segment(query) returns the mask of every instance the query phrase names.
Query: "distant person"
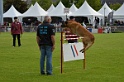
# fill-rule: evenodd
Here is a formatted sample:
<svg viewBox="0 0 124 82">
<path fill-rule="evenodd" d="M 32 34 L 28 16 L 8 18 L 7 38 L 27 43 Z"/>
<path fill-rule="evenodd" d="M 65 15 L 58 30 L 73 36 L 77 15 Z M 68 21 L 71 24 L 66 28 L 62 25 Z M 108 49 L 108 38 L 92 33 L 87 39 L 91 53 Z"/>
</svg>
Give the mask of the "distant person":
<svg viewBox="0 0 124 82">
<path fill-rule="evenodd" d="M 65 37 L 68 42 L 69 43 L 73 43 L 78 42 L 78 36 L 72 33 L 71 33 L 69 29 L 64 29 L 65 35 Z M 75 21 L 75 17 L 74 16 L 70 16 L 70 20 L 67 21 Z"/>
<path fill-rule="evenodd" d="M 20 22 L 19 22 L 17 17 L 14 17 L 14 21 L 11 25 L 11 33 L 13 37 L 13 47 L 17 46 L 16 45 L 16 37 L 18 41 L 18 45 L 20 48 L 21 45 L 20 34 L 23 34 L 22 26 Z"/>
<path fill-rule="evenodd" d="M 54 51 L 55 47 L 55 28 L 52 24 L 51 26 L 51 17 L 49 16 L 45 16 L 43 24 L 39 25 L 37 29 L 37 38 L 36 36 L 38 46 L 39 46 L 41 52 L 40 63 L 40 71 L 41 75 L 46 75 L 44 74 L 51 75 L 52 75 L 52 52 Z M 45 65 L 45 61 L 46 59 L 46 72 L 45 69 L 44 70 L 45 66 L 44 68 Z"/>
<path fill-rule="evenodd" d="M 99 24 L 99 18 L 97 17 L 96 16 L 94 21 L 95 23 L 95 28 L 98 28 Z"/>
<path fill-rule="evenodd" d="M 109 24 L 108 23 L 106 27 L 107 29 L 107 33 L 111 33 L 111 28 Z"/>
<path fill-rule="evenodd" d="M 87 27 L 85 23 L 85 19 L 82 24 L 85 29 Z"/>
</svg>

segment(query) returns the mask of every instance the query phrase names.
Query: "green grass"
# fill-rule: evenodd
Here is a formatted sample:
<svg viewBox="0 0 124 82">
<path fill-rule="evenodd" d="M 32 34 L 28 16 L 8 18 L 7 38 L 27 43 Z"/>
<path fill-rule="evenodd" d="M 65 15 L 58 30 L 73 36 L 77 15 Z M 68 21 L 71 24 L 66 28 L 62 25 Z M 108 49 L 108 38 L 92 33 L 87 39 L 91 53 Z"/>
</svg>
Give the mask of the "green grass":
<svg viewBox="0 0 124 82">
<path fill-rule="evenodd" d="M 58 32 L 56 35 L 56 48 L 54 52 L 53 53 L 53 75 L 51 76 L 44 76 L 40 75 L 39 70 L 39 61 L 40 53 L 36 43 L 36 35 L 37 34 L 29 32 L 31 33 L 24 33 L 21 38 L 22 44 L 22 46 L 20 47 L 12 47 L 12 38 L 10 34 L 11 33 L 0 33 L 0 82 L 124 82 L 124 56 L 124 33 L 120 33 L 102 34 L 94 34 L 96 39 L 94 45 L 87 51 L 86 52 L 86 68 L 84 71 L 83 66 L 83 61 L 81 60 L 74 61 L 68 62 L 64 62 L 63 67 L 63 74 L 60 73 L 60 35 Z"/>
</svg>

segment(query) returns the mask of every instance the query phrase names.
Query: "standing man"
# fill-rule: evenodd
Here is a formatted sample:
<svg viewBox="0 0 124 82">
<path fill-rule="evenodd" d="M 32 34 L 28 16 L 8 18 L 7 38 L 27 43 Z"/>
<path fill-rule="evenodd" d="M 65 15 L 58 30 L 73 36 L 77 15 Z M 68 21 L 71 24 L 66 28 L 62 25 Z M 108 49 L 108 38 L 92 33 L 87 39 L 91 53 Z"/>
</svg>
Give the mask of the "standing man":
<svg viewBox="0 0 124 82">
<path fill-rule="evenodd" d="M 36 36 L 37 43 L 39 47 L 41 52 L 40 63 L 40 71 L 41 75 L 44 75 L 45 74 L 44 65 L 46 59 L 46 71 L 47 75 L 52 75 L 52 53 L 55 48 L 55 27 L 49 23 L 51 23 L 51 17 L 49 16 L 45 16 L 43 24 L 39 25 L 37 29 L 37 38 Z"/>
<path fill-rule="evenodd" d="M 19 22 L 17 17 L 14 17 L 14 21 L 11 25 L 11 33 L 13 37 L 13 47 L 17 46 L 16 45 L 16 36 L 18 41 L 18 45 L 20 48 L 21 45 L 20 34 L 23 34 L 22 27 L 21 23 Z"/>
</svg>

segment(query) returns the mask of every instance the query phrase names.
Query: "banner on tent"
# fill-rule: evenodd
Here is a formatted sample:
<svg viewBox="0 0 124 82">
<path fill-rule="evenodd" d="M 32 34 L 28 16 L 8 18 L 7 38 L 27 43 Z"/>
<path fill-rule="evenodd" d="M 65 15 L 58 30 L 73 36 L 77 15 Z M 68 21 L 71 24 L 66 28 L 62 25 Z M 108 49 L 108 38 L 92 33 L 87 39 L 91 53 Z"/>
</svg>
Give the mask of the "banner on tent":
<svg viewBox="0 0 124 82">
<path fill-rule="evenodd" d="M 83 44 L 80 42 L 76 43 L 64 43 L 63 46 L 63 53 L 64 61 L 70 61 L 77 60 L 84 59 L 84 53 L 83 53 L 79 51 L 83 48 Z"/>
<path fill-rule="evenodd" d="M 64 8 L 64 13 L 69 13 L 69 8 Z"/>
</svg>

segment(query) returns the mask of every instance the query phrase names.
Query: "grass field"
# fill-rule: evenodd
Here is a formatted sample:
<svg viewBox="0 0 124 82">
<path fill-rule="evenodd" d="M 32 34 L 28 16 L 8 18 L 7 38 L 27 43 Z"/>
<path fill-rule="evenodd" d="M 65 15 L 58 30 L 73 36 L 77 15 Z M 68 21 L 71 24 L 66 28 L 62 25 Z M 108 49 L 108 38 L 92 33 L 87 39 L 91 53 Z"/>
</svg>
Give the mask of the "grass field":
<svg viewBox="0 0 124 82">
<path fill-rule="evenodd" d="M 22 44 L 22 46 L 20 47 L 12 47 L 12 38 L 9 32 L 5 33 L 0 33 L 0 82 L 124 82 L 124 33 L 120 33 L 102 34 L 94 34 L 96 39 L 94 45 L 87 51 L 86 52 L 86 68 L 84 71 L 83 66 L 83 62 L 84 61 L 80 60 L 69 62 L 64 62 L 63 67 L 63 74 L 60 73 L 60 33 L 57 33 L 56 36 L 56 48 L 54 52 L 53 53 L 53 74 L 54 75 L 50 76 L 45 75 L 45 76 L 39 74 L 39 59 L 40 53 L 36 43 L 35 33 L 24 33 L 21 38 Z"/>
</svg>

